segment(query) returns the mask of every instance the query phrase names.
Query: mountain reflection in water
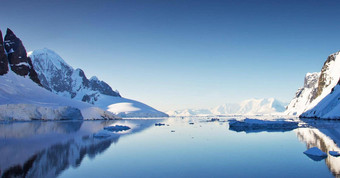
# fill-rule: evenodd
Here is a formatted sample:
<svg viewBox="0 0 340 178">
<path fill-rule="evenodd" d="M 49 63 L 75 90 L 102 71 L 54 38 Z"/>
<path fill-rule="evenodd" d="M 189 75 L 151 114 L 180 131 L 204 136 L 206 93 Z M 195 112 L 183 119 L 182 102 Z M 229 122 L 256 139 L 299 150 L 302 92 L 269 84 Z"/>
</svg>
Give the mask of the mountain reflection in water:
<svg viewBox="0 0 340 178">
<path fill-rule="evenodd" d="M 334 176 L 340 176 L 340 157 L 336 157 L 332 156 L 327 152 L 332 151 L 340 151 L 339 145 L 336 143 L 340 143 L 340 121 L 327 121 L 317 120 L 319 121 L 311 120 L 304 120 L 311 128 L 300 128 L 296 130 L 297 137 L 300 141 L 305 143 L 307 148 L 308 149 L 312 147 L 317 147 L 329 155 L 324 159 L 326 164 Z"/>
<path fill-rule="evenodd" d="M 154 124 L 157 120 L 150 120 L 142 124 L 137 120 L 118 120 L 112 121 L 59 121 L 43 122 L 39 121 L 31 122 L 20 122 L 0 124 L 0 173 L 1 177 L 56 177 L 64 170 L 70 167 L 78 167 L 81 163 L 85 156 L 92 158 L 106 150 L 113 143 L 117 143 L 119 139 L 123 134 L 118 133 L 106 138 L 97 138 L 93 137 L 93 133 L 95 133 L 107 126 L 114 124 L 123 124 L 132 126 L 134 129 L 130 132 L 125 134 L 135 133 L 141 131 Z"/>
</svg>

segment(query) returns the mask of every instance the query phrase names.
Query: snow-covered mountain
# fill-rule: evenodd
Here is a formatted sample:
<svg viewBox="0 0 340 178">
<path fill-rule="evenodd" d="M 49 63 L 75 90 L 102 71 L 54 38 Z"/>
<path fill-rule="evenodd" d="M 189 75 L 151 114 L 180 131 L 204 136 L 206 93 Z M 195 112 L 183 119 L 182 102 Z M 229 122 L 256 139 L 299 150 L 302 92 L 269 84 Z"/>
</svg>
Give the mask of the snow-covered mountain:
<svg viewBox="0 0 340 178">
<path fill-rule="evenodd" d="M 110 96 L 115 96 L 120 97 L 120 95 L 117 91 L 113 91 L 111 87 L 106 83 L 97 79 L 97 77 L 93 77 L 90 79 L 88 79 L 82 69 L 74 69 L 69 65 L 57 54 L 53 51 L 45 48 L 46 49 L 35 50 L 27 53 L 32 60 L 33 65 L 38 74 L 38 77 L 43 87 L 51 91 L 56 94 L 83 101 L 93 104 L 97 101 L 98 97 L 102 94 Z"/>
<path fill-rule="evenodd" d="M 113 91 L 109 85 L 103 81 L 101 81 L 95 76 L 88 79 L 82 69 L 74 69 L 69 65 L 57 54 L 53 51 L 45 48 L 46 49 L 35 50 L 27 54 L 32 59 L 33 65 L 36 70 L 42 86 L 56 94 L 62 96 L 76 100 L 86 102 L 92 104 L 105 110 L 107 110 L 121 117 L 168 117 L 165 113 L 159 111 L 143 103 L 121 97 L 118 91 Z"/>
<path fill-rule="evenodd" d="M 0 31 L 1 38 L 0 53 L 0 120 L 25 120 L 42 119 L 46 120 L 59 119 L 115 119 L 114 115 L 90 104 L 73 100 L 59 96 L 47 90 L 42 87 L 40 81 L 29 57 L 27 57 L 26 51 L 20 39 L 16 37 L 10 29 L 7 29 L 4 44 L 2 40 L 2 35 Z"/>
<path fill-rule="evenodd" d="M 306 117 L 325 118 L 329 119 L 340 118 L 340 101 L 339 103 L 340 93 L 339 83 L 340 75 L 340 56 L 339 58 L 340 51 L 329 55 L 323 66 L 320 73 L 306 74 L 305 84 L 303 88 L 299 89 L 295 97 L 291 102 L 287 108 L 286 114 L 293 114 L 300 115 L 300 117 Z"/>
<path fill-rule="evenodd" d="M 235 114 L 250 115 L 251 115 L 272 114 L 285 111 L 285 104 L 273 98 L 267 98 L 263 99 L 250 99 L 242 101 L 239 105 L 233 104 L 227 104 L 217 107 L 213 110 L 213 113 L 219 115 Z"/>
<path fill-rule="evenodd" d="M 166 113 L 172 116 L 192 116 L 215 115 L 256 115 L 277 114 L 284 111 L 285 111 L 285 104 L 273 98 L 269 98 L 265 99 L 251 99 L 245 100 L 240 103 L 232 103 L 221 105 L 211 109 L 189 109 L 174 111 L 170 111 Z"/>
</svg>

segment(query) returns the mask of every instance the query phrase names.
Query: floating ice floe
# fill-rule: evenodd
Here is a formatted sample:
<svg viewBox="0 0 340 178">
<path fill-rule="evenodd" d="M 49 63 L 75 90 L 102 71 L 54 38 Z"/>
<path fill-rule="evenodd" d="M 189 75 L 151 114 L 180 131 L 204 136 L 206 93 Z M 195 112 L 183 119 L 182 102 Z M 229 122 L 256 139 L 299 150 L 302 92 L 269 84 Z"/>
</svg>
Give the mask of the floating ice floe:
<svg viewBox="0 0 340 178">
<path fill-rule="evenodd" d="M 329 154 L 336 157 L 340 156 L 340 152 L 336 151 L 329 151 Z"/>
<path fill-rule="evenodd" d="M 116 125 L 112 126 L 104 127 L 104 131 L 105 130 L 112 132 L 118 132 L 125 131 L 131 129 L 130 127 L 121 125 Z"/>
<path fill-rule="evenodd" d="M 313 147 L 309 149 L 304 152 L 303 153 L 307 155 L 310 158 L 315 161 L 320 161 L 327 157 L 327 154 L 319 149 L 320 148 L 314 147 Z"/>
<path fill-rule="evenodd" d="M 280 132 L 289 131 L 298 128 L 298 122 L 293 120 L 285 119 L 266 120 L 254 119 L 247 118 L 243 120 L 237 120 L 235 119 L 229 120 L 229 129 L 235 131 L 239 132 L 244 131 L 248 133 L 249 132 L 259 132 L 263 131 L 272 132 Z"/>
</svg>

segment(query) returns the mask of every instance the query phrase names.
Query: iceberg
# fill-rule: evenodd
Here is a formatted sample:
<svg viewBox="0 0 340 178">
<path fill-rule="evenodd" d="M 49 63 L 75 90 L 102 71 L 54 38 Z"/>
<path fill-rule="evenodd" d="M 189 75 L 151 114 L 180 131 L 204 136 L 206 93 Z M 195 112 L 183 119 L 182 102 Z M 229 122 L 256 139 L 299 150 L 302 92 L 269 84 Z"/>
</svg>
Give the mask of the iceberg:
<svg viewBox="0 0 340 178">
<path fill-rule="evenodd" d="M 314 156 L 325 157 L 327 157 L 327 154 L 319 149 L 320 148 L 314 147 L 313 147 L 309 149 L 302 153 Z"/>
<path fill-rule="evenodd" d="M 340 152 L 336 151 L 329 151 L 329 154 L 336 157 L 340 156 Z"/>
<path fill-rule="evenodd" d="M 290 131 L 294 129 L 298 128 L 298 126 L 299 122 L 291 120 L 292 119 L 283 119 L 267 120 L 253 119 L 247 118 L 243 120 L 237 120 L 235 119 L 229 120 L 229 129 L 237 132 L 241 132 L 243 131 L 247 133 L 256 132 L 266 131 L 269 132 L 281 132 Z"/>
<path fill-rule="evenodd" d="M 327 154 L 319 149 L 320 148 L 314 147 L 313 147 L 309 149 L 304 152 L 303 153 L 307 155 L 310 158 L 315 161 L 320 161 L 327 157 Z"/>
<path fill-rule="evenodd" d="M 112 132 L 119 132 L 128 130 L 132 129 L 130 127 L 122 125 L 113 125 L 115 126 L 110 126 L 104 127 L 104 131 L 105 130 Z"/>
</svg>

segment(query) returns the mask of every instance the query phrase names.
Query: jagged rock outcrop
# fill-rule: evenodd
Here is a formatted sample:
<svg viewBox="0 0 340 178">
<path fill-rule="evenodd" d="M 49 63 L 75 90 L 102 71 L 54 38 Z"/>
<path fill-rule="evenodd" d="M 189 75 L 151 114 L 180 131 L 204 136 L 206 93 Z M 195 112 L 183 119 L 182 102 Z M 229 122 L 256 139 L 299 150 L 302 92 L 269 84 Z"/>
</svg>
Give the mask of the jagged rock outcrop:
<svg viewBox="0 0 340 178">
<path fill-rule="evenodd" d="M 4 40 L 5 49 L 7 53 L 8 61 L 10 65 L 11 70 L 17 74 L 21 76 L 28 76 L 36 83 L 41 86 L 40 80 L 39 80 L 36 72 L 33 67 L 32 61 L 31 60 L 27 55 L 26 50 L 22 43 L 22 41 L 18 38 L 16 36 L 10 29 L 7 29 L 6 34 Z"/>
<path fill-rule="evenodd" d="M 332 77 L 329 72 L 331 66 L 330 66 L 334 61 L 335 63 L 336 56 L 340 53 L 339 52 L 329 55 L 323 66 L 321 70 L 321 73 L 318 82 L 317 92 L 316 93 L 312 99 L 313 100 L 322 94 L 323 90 L 330 85 L 332 81 Z"/>
<path fill-rule="evenodd" d="M 291 115 L 299 115 L 303 113 L 308 105 L 315 99 L 317 94 L 318 88 L 318 83 L 320 75 L 320 72 L 316 72 L 314 73 L 307 73 L 304 80 L 304 86 L 301 88 L 299 88 L 295 95 L 295 96 L 288 106 L 287 105 L 287 109 L 284 114 Z"/>
<path fill-rule="evenodd" d="M 1 36 L 0 41 L 0 75 L 3 75 L 7 73 L 8 71 L 8 60 L 7 56 L 5 52 L 3 38 L 1 30 L 0 33 L 0 38 Z"/>
</svg>

